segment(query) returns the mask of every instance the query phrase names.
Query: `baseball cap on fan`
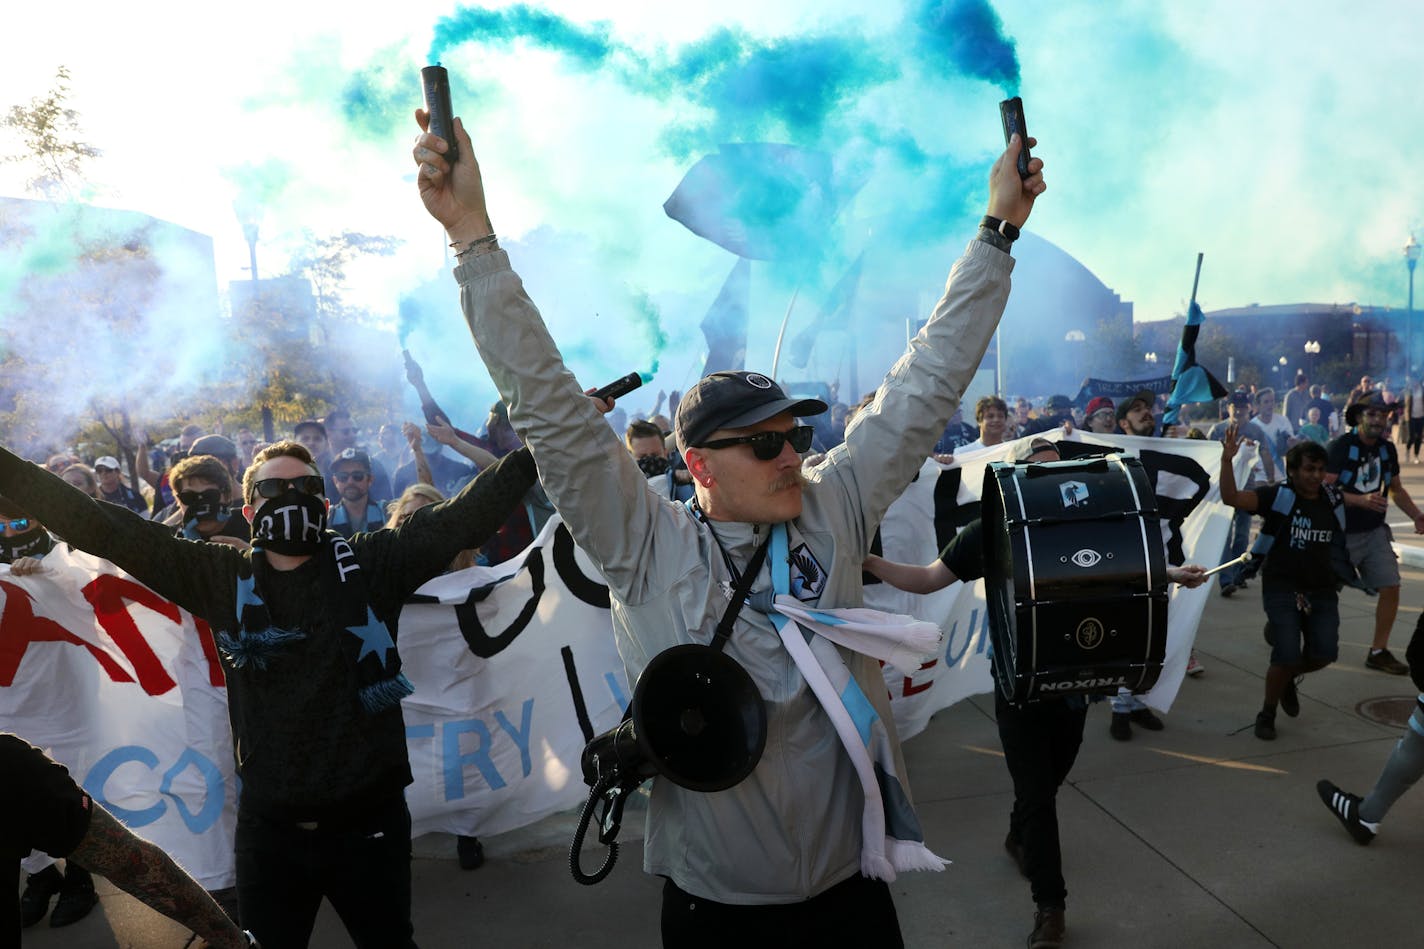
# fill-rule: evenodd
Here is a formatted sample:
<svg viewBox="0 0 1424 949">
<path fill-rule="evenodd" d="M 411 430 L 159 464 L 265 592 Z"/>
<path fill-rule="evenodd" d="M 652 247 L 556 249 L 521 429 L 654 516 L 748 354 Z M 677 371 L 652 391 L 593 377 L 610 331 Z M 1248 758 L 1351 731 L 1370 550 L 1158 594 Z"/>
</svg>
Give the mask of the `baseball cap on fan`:
<svg viewBox="0 0 1424 949">
<path fill-rule="evenodd" d="M 788 397 L 779 385 L 761 373 L 744 371 L 718 371 L 704 377 L 684 395 L 678 405 L 675 432 L 680 450 L 698 446 L 719 430 L 741 428 L 757 424 L 784 412 L 800 417 L 819 415 L 829 408 L 822 400 L 811 398 L 798 399 Z"/>
</svg>

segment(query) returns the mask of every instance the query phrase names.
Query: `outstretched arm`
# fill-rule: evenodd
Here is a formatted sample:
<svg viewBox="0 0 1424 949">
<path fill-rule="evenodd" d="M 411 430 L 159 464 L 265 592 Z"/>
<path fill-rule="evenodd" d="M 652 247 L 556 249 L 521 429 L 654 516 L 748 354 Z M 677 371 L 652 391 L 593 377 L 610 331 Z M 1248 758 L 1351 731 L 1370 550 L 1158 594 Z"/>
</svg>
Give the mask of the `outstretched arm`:
<svg viewBox="0 0 1424 949">
<path fill-rule="evenodd" d="M 78 845 L 68 856 L 74 862 L 107 878 L 118 887 L 164 915 L 190 928 L 211 946 L 238 949 L 249 946 L 247 937 L 203 888 L 156 845 L 132 833 L 97 802 L 91 800 L 92 811 L 88 829 Z"/>
<path fill-rule="evenodd" d="M 867 555 L 862 567 L 881 580 L 903 591 L 918 594 L 929 594 L 944 588 L 958 579 L 948 566 L 938 559 L 924 565 L 918 565 L 891 561 L 877 555 Z"/>
<path fill-rule="evenodd" d="M 112 562 L 161 596 L 210 621 L 216 608 L 230 609 L 231 585 L 240 567 L 241 553 L 227 546 L 197 542 L 175 537 L 171 529 L 121 506 L 98 501 L 54 475 L 0 447 L 0 493 L 13 499 L 49 530 L 74 547 Z"/>
</svg>

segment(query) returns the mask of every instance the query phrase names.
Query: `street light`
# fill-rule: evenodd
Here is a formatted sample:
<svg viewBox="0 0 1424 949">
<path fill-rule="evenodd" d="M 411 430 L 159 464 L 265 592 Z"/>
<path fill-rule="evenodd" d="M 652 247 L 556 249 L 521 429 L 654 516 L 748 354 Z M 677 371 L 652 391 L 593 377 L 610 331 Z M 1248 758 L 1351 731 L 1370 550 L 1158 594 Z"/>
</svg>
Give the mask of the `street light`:
<svg viewBox="0 0 1424 949">
<path fill-rule="evenodd" d="M 1317 340 L 1309 340 L 1304 343 L 1303 350 L 1307 358 L 1308 373 L 1313 379 L 1315 374 L 1315 357 L 1321 353 L 1321 343 Z"/>
<path fill-rule="evenodd" d="M 243 194 L 233 201 L 234 211 L 243 231 L 244 237 L 249 246 L 251 279 L 255 283 L 258 279 L 256 256 L 256 246 L 262 213 L 262 206 L 248 195 Z"/>
<path fill-rule="evenodd" d="M 1408 301 L 1406 314 L 1407 342 L 1405 366 L 1407 375 L 1413 376 L 1414 372 L 1412 364 L 1413 349 L 1412 345 L 1414 272 L 1421 253 L 1421 246 L 1411 233 L 1403 249 L 1409 276 Z"/>
</svg>

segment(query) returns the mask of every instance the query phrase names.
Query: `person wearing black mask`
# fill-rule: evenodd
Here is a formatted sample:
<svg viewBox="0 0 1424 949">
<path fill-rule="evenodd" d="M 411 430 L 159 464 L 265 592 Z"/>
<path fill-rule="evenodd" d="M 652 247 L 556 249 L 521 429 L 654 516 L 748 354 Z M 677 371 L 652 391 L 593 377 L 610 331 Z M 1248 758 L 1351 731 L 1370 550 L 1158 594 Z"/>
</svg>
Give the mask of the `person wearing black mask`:
<svg viewBox="0 0 1424 949">
<path fill-rule="evenodd" d="M 483 473 L 453 498 L 417 511 L 407 526 L 367 533 L 348 542 L 328 529 L 324 479 L 305 447 L 284 441 L 260 451 L 243 477 L 243 513 L 252 523 L 252 549 L 189 541 L 125 509 L 94 501 L 43 470 L 0 447 L 0 491 L 39 516 L 72 546 L 109 560 L 166 598 L 209 622 L 223 660 L 240 793 L 235 848 L 240 917 L 264 946 L 306 946 L 323 896 L 331 902 L 357 947 L 414 947 L 410 910 L 410 818 L 402 791 L 412 780 L 399 701 L 411 692 L 395 648 L 401 604 L 423 583 L 442 572 L 459 551 L 478 546 L 493 534 L 537 478 L 529 452 L 517 451 Z"/>
<path fill-rule="evenodd" d="M 176 495 L 177 511 L 164 522 L 175 528 L 178 535 L 193 540 L 204 540 L 246 547 L 250 538 L 250 527 L 240 508 L 232 505 L 234 485 L 226 462 L 214 456 L 203 455 L 184 458 L 170 471 L 170 480 Z"/>
<path fill-rule="evenodd" d="M 29 872 L 20 901 L 20 925 L 27 928 L 36 924 L 49 912 L 50 900 L 58 894 L 59 898 L 51 914 L 51 926 L 60 927 L 72 924 L 87 916 L 98 901 L 91 874 L 74 860 L 67 860 L 64 870 L 37 851 L 23 862 Z M 0 497 L 0 556 L 0 563 L 10 565 L 13 576 L 26 576 L 44 571 L 41 559 L 54 548 L 55 540 L 39 521 L 8 498 Z M 5 935 L 0 926 L 0 944 Z"/>
</svg>

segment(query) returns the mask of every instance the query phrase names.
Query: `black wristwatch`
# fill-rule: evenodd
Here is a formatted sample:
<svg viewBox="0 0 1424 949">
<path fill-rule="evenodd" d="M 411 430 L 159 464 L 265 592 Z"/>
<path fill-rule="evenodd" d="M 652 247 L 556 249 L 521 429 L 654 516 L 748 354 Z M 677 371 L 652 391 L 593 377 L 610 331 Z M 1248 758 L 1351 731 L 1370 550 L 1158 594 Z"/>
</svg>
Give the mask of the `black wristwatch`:
<svg viewBox="0 0 1424 949">
<path fill-rule="evenodd" d="M 985 215 L 980 222 L 980 226 L 992 230 L 1011 242 L 1017 240 L 1021 234 L 1020 228 L 1007 221 L 990 215 Z"/>
</svg>

